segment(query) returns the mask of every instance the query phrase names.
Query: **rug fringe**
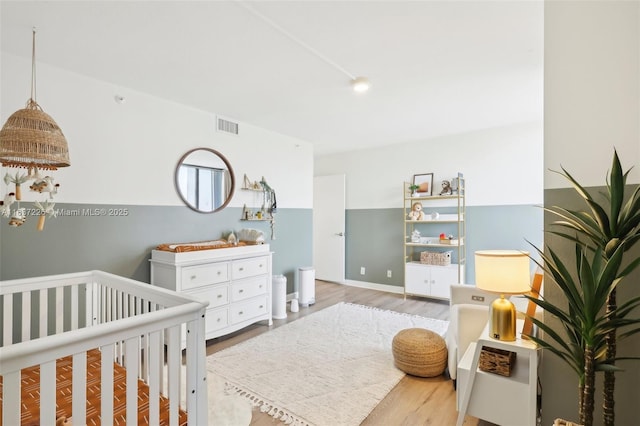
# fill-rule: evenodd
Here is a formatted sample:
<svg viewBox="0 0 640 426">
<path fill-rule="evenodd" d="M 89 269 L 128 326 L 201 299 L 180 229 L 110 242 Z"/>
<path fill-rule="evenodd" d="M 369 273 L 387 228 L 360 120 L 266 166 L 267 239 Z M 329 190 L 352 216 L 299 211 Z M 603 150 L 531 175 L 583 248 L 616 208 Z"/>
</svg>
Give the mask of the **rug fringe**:
<svg viewBox="0 0 640 426">
<path fill-rule="evenodd" d="M 262 413 L 266 413 L 275 419 L 278 420 L 287 425 L 298 426 L 314 426 L 314 425 L 286 410 L 269 402 L 241 387 L 232 383 L 225 381 L 225 393 L 233 393 L 248 400 L 253 407 L 258 407 Z"/>
</svg>

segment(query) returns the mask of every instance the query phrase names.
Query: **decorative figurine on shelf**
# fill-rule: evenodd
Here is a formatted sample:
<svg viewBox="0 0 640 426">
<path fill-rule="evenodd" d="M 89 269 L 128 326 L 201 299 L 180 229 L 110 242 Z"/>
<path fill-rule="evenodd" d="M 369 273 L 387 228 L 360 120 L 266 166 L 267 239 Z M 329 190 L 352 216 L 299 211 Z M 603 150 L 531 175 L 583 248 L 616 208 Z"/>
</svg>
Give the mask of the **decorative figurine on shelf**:
<svg viewBox="0 0 640 426">
<path fill-rule="evenodd" d="M 450 181 L 446 180 L 443 180 L 441 186 L 442 184 L 442 189 L 440 193 L 440 195 L 452 195 L 453 192 L 451 186 Z"/>
<path fill-rule="evenodd" d="M 423 205 L 419 202 L 415 202 L 412 206 L 411 211 L 408 216 L 408 220 L 409 219 L 413 221 L 417 221 L 424 220 L 424 212 L 422 211 Z"/>
<path fill-rule="evenodd" d="M 411 234 L 411 242 L 414 243 L 419 243 L 421 238 L 421 235 L 419 231 L 418 230 L 414 230 Z"/>
</svg>

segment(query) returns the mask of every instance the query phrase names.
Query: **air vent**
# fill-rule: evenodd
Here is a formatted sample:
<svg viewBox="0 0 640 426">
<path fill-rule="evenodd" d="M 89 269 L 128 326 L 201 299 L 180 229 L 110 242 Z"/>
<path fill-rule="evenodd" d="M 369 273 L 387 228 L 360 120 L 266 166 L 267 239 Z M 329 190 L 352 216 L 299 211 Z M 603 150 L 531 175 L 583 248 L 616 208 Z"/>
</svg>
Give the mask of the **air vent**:
<svg viewBox="0 0 640 426">
<path fill-rule="evenodd" d="M 224 132 L 236 135 L 240 134 L 239 133 L 239 124 L 219 117 L 217 119 L 217 130 L 221 132 Z"/>
</svg>

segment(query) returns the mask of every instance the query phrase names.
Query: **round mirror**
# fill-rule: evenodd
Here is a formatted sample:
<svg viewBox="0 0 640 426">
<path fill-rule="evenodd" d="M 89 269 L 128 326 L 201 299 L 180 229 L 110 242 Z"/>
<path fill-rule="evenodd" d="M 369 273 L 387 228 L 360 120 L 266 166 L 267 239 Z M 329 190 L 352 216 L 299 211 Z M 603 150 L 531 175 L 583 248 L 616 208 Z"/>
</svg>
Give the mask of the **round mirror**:
<svg viewBox="0 0 640 426">
<path fill-rule="evenodd" d="M 181 157 L 176 168 L 175 177 L 175 183 L 178 194 L 186 205 L 196 211 L 203 213 L 211 213 L 223 209 L 230 201 L 234 191 L 235 183 L 234 174 L 230 164 L 224 156 L 215 150 L 207 148 L 197 148 L 189 151 Z"/>
</svg>

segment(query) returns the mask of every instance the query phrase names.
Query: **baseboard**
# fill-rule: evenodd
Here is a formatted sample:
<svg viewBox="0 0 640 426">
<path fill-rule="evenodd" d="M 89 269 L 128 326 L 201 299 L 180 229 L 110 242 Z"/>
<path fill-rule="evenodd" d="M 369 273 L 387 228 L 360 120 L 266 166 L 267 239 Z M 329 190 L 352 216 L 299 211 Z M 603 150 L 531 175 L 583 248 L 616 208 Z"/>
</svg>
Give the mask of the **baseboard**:
<svg viewBox="0 0 640 426">
<path fill-rule="evenodd" d="M 354 280 L 345 280 L 343 285 L 380 291 L 391 293 L 400 294 L 404 294 L 404 287 L 383 284 L 373 283 Z M 286 301 L 289 302 L 293 299 L 299 299 L 299 293 L 295 292 L 291 293 L 287 294 Z"/>
<path fill-rule="evenodd" d="M 391 285 L 374 283 L 354 280 L 345 280 L 344 284 L 350 286 L 355 287 L 375 290 L 399 294 L 404 294 L 404 287 Z"/>
</svg>

